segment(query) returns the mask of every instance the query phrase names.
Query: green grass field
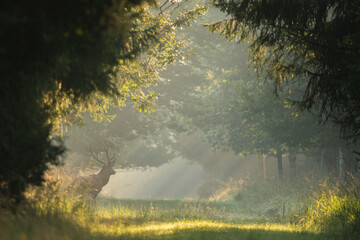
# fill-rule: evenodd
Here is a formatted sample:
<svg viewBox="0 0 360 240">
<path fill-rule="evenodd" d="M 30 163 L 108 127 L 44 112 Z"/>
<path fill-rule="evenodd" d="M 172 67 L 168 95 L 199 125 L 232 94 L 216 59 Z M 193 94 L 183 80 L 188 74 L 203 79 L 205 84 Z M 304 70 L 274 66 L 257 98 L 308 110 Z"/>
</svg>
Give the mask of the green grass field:
<svg viewBox="0 0 360 240">
<path fill-rule="evenodd" d="M 134 200 L 100 199 L 96 202 L 96 206 L 87 207 L 81 204 L 79 206 L 73 205 L 72 209 L 65 210 L 61 212 L 36 212 L 16 215 L 4 214 L 0 215 L 0 239 L 91 239 L 270 239 L 319 239 L 319 235 L 308 231 L 301 231 L 298 226 L 272 221 L 267 221 L 259 216 L 246 216 L 240 205 L 234 201 L 220 202 L 203 202 L 180 200 Z"/>
<path fill-rule="evenodd" d="M 295 192 L 293 185 L 287 191 L 284 185 L 263 183 L 246 188 L 230 192 L 234 193 L 226 200 L 199 201 L 191 200 L 160 200 L 152 199 L 146 200 L 99 198 L 96 203 L 73 196 L 60 194 L 58 186 L 50 184 L 29 194 L 27 204 L 19 208 L 17 214 L 5 209 L 0 210 L 0 240 L 15 240 L 98 239 L 140 239 L 149 240 L 162 239 L 183 240 L 187 239 L 222 240 L 232 239 L 247 240 L 271 240 L 275 239 L 284 240 L 322 240 L 335 239 L 358 240 L 360 235 L 360 206 L 359 185 L 352 185 L 352 188 L 334 188 L 328 187 L 314 195 L 307 195 L 301 192 L 299 187 Z"/>
</svg>

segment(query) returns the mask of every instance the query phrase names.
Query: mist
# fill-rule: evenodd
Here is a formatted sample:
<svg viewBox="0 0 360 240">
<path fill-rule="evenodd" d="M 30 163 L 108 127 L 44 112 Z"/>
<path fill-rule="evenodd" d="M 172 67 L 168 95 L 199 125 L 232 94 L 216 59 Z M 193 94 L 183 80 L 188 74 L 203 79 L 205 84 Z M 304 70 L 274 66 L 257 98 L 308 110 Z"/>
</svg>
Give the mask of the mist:
<svg viewBox="0 0 360 240">
<path fill-rule="evenodd" d="M 177 60 L 159 72 L 156 85 L 150 86 L 148 92 L 153 91 L 159 94 L 154 112 L 142 112 L 132 106 L 130 102 L 120 108 L 111 107 L 97 119 L 86 114 L 81 123 L 68 127 L 64 140 L 68 150 L 65 168 L 81 176 L 87 176 L 98 172 L 102 164 L 94 159 L 94 152 L 99 160 L 106 162 L 109 155 L 114 156 L 116 174 L 111 177 L 100 193 L 102 197 L 154 199 L 210 199 L 227 187 L 235 179 L 242 181 L 272 181 L 278 179 L 310 178 L 315 179 L 330 175 L 342 177 L 356 168 L 353 150 L 357 145 L 349 145 L 342 139 L 338 131 L 328 131 L 337 127 L 330 122 L 320 126 L 315 116 L 317 111 L 299 113 L 290 101 L 299 101 L 306 85 L 289 85 L 275 97 L 273 84 L 265 80 L 265 74 L 255 72 L 254 66 L 249 64 L 248 43 L 233 43 L 218 35 L 211 32 L 202 25 L 218 21 L 227 16 L 211 6 L 209 11 L 189 27 L 176 29 L 177 37 L 188 44 L 191 51 L 186 53 L 187 60 Z M 191 3 L 183 4 L 183 9 L 174 9 L 173 15 L 191 8 Z"/>
<path fill-rule="evenodd" d="M 20 0 L 0 4 L 0 73 L 0 239 L 38 240 L 63 239 L 185 240 L 189 239 L 224 240 L 229 239 L 360 240 L 360 235 L 360 31 L 359 24 L 360 0 L 283 1 L 207 0 L 126 0 L 88 1 L 84 0 L 38 1 L 33 2 Z"/>
<path fill-rule="evenodd" d="M 146 199 L 198 199 L 199 195 L 197 191 L 201 187 L 205 180 L 205 175 L 201 167 L 193 163 L 189 163 L 186 159 L 181 158 L 177 158 L 168 163 L 167 163 L 157 168 L 152 167 L 144 170 L 118 170 L 116 174 L 112 177 L 107 185 L 103 188 L 102 193 L 105 197 L 127 198 Z"/>
</svg>

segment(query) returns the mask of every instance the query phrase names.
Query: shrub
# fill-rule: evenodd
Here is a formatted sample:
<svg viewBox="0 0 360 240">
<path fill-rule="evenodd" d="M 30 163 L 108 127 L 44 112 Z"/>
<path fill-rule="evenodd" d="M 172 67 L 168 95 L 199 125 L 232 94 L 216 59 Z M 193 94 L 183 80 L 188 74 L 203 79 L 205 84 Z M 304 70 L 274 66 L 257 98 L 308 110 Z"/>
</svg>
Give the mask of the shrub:
<svg viewBox="0 0 360 240">
<path fill-rule="evenodd" d="M 75 213 L 89 214 L 91 213 L 91 209 L 83 197 L 79 196 L 76 191 L 72 187 L 73 177 L 67 174 L 61 169 L 57 168 L 53 168 L 52 171 L 45 172 L 45 181 L 43 186 L 33 186 L 28 189 L 25 195 L 26 197 L 26 203 L 29 211 L 33 211 L 36 215 L 57 216 L 64 216 Z"/>
<path fill-rule="evenodd" d="M 302 220 L 304 228 L 308 230 L 312 230 L 329 234 L 335 238 L 342 239 L 360 239 L 360 186 L 359 179 L 353 178 L 351 180 L 345 183 L 338 183 L 332 186 L 325 185 L 323 189 L 317 194 L 312 202 L 308 207 L 306 215 Z"/>
</svg>

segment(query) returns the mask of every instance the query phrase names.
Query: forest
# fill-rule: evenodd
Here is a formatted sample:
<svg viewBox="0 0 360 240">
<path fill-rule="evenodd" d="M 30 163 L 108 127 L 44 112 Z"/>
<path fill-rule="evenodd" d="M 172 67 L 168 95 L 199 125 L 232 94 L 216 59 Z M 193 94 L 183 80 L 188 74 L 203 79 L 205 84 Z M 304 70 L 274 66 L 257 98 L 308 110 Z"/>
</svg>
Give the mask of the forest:
<svg viewBox="0 0 360 240">
<path fill-rule="evenodd" d="M 360 240 L 360 0 L 354 0 L 60 0 L 14 0 L 0 3 L 0 231 L 0 240 L 85 239 L 170 239 L 174 240 L 189 239 L 324 240 L 333 239 Z"/>
</svg>

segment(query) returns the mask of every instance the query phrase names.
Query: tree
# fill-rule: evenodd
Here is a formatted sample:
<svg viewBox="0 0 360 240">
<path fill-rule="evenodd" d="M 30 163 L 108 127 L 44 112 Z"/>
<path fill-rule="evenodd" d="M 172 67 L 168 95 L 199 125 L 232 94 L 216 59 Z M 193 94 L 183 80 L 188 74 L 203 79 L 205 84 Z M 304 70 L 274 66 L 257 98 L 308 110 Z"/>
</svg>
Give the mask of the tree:
<svg viewBox="0 0 360 240">
<path fill-rule="evenodd" d="M 320 109 L 319 113 L 321 122 L 331 119 L 340 126 L 345 138 L 356 140 L 360 135 L 360 98 L 358 93 L 360 88 L 359 78 L 360 74 L 360 60 L 359 56 L 360 46 L 359 10 L 360 2 L 351 0 L 323 0 L 291 1 L 275 0 L 271 1 L 265 0 L 216 0 L 213 4 L 232 17 L 213 24 L 207 25 L 211 31 L 220 33 L 230 40 L 239 41 L 247 40 L 251 43 L 250 47 L 251 53 L 251 62 L 258 68 L 266 70 L 267 76 L 276 81 L 276 89 L 280 89 L 290 83 L 305 83 L 306 88 L 300 89 L 303 93 L 302 99 L 293 102 L 301 109 Z"/>
<path fill-rule="evenodd" d="M 131 36 L 128 41 L 134 46 L 143 46 L 145 51 L 142 51 L 141 56 L 130 60 L 120 60 L 118 66 L 115 66 L 115 74 L 111 77 L 110 81 L 115 90 L 115 93 L 103 93 L 99 91 L 95 91 L 86 98 L 76 102 L 72 101 L 73 96 L 64 94 L 60 88 L 45 98 L 47 105 L 51 106 L 50 111 L 53 127 L 62 135 L 66 130 L 65 128 L 73 123 L 82 124 L 83 118 L 89 113 L 96 121 L 101 122 L 102 121 L 109 122 L 116 116 L 107 114 L 110 109 L 115 107 L 120 109 L 126 105 L 126 100 L 131 99 L 138 111 L 151 112 L 155 111 L 158 94 L 154 92 L 154 87 L 158 84 L 159 74 L 176 61 L 185 61 L 189 54 L 188 46 L 187 42 L 181 39 L 176 32 L 177 29 L 188 25 L 199 16 L 203 15 L 206 10 L 203 6 L 198 5 L 191 9 L 183 12 L 172 20 L 171 14 L 165 13 L 159 14 L 155 14 L 150 11 L 155 9 L 147 8 L 141 15 L 141 21 L 135 20 L 133 26 L 130 30 Z M 152 41 L 146 43 L 147 36 L 146 32 L 151 32 Z M 129 51 L 134 48 L 132 46 Z"/>
<path fill-rule="evenodd" d="M 156 85 L 161 84 L 158 80 L 160 75 L 169 65 L 178 61 L 185 62 L 188 55 L 187 42 L 182 39 L 177 32 L 178 28 L 187 27 L 198 17 L 204 14 L 207 9 L 199 4 L 189 9 L 183 10 L 174 18 L 171 13 L 163 12 L 159 14 L 150 13 L 152 9 L 142 16 L 142 24 L 131 31 L 141 32 L 151 27 L 158 34 L 155 44 L 142 53 L 141 57 L 124 63 L 120 65 L 116 78 L 112 79 L 115 85 L 119 88 L 120 96 L 106 95 L 96 93 L 90 97 L 88 101 L 83 101 L 69 109 L 69 105 L 63 104 L 59 109 L 66 114 L 56 114 L 61 122 L 68 119 L 69 124 L 74 123 L 83 127 L 71 127 L 65 135 L 71 156 L 76 152 L 76 160 L 71 160 L 71 166 L 88 166 L 91 161 L 89 155 L 90 146 L 94 152 L 102 152 L 104 143 L 109 145 L 110 149 L 118 154 L 117 168 L 158 166 L 174 158 L 174 151 L 169 143 L 165 146 L 167 132 L 165 128 L 176 121 L 176 116 L 165 107 L 160 104 L 155 111 L 154 102 L 158 97 Z M 137 144 L 140 148 L 130 162 L 125 147 L 129 144 Z M 133 108 L 128 106 L 124 107 L 126 98 L 133 100 L 137 110 L 141 112 L 154 112 L 150 115 L 137 113 Z M 94 117 L 95 123 L 82 117 L 90 115 Z M 150 87 L 150 91 L 145 88 Z M 154 139 L 158 140 L 154 144 Z"/>
<path fill-rule="evenodd" d="M 136 111 L 132 106 L 126 106 L 120 110 L 113 108 L 109 113 L 117 116 L 110 122 L 96 122 L 89 118 L 84 119 L 86 125 L 82 126 L 73 125 L 69 129 L 65 135 L 65 141 L 68 151 L 68 157 L 65 161 L 67 167 L 84 171 L 98 170 L 101 166 L 91 157 L 90 150 L 96 154 L 104 154 L 104 149 L 108 148 L 110 153 L 116 156 L 116 160 L 114 168 L 119 169 L 140 168 L 157 167 L 172 160 L 176 156 L 176 152 L 172 147 L 172 143 L 169 138 L 169 133 L 163 126 L 167 124 L 157 122 L 166 120 L 162 118 L 162 110 L 158 109 L 150 115 Z"/>
<path fill-rule="evenodd" d="M 63 98 L 68 98 L 75 103 L 86 99 L 95 92 L 102 93 L 106 95 L 122 95 L 111 80 L 118 73 L 118 66 L 120 62 L 135 58 L 141 52 L 156 41 L 157 32 L 150 28 L 135 33 L 131 31 L 134 25 L 140 25 L 144 12 L 142 3 L 154 3 L 150 0 L 138 1 L 111 0 L 103 1 L 47 1 L 39 0 L 31 3 L 27 1 L 4 2 L 0 4 L 1 31 L 0 36 L 2 40 L 0 46 L 0 70 L 1 74 L 0 91 L 1 108 L 0 112 L 1 136 L 0 146 L 1 160 L 0 181 L 0 194 L 18 203 L 23 197 L 22 193 L 29 184 L 41 185 L 43 174 L 49 164 L 59 163 L 59 157 L 64 151 L 63 144 L 51 135 L 53 105 L 60 106 Z"/>
<path fill-rule="evenodd" d="M 286 153 L 290 154 L 289 161 L 301 149 L 311 148 L 317 131 L 316 122 L 310 114 L 306 114 L 298 115 L 295 110 L 290 107 L 286 100 L 291 94 L 286 95 L 282 94 L 280 99 L 275 99 L 269 83 L 262 83 L 253 79 L 247 81 L 235 79 L 223 82 L 215 95 L 217 104 L 210 118 L 214 119 L 212 130 L 208 131 L 208 137 L 215 146 L 229 148 L 237 154 L 247 155 L 251 154 L 266 155 L 275 155 L 278 159 L 278 172 L 280 179 L 282 176 L 282 155 Z M 291 161 L 291 175 L 296 175 L 295 161 Z M 212 102 L 213 95 L 208 97 L 207 102 Z"/>
<path fill-rule="evenodd" d="M 230 170 L 237 171 L 241 162 L 238 157 L 230 153 L 232 160 L 231 164 L 227 165 L 220 150 L 217 154 L 211 154 L 211 145 L 202 143 L 205 141 L 204 132 L 198 129 L 206 131 L 214 125 L 210 125 L 214 117 L 209 112 L 213 106 L 213 102 L 208 102 L 202 97 L 212 83 L 229 78 L 238 78 L 239 71 L 247 76 L 247 65 L 238 66 L 238 62 L 244 62 L 248 59 L 246 54 L 238 54 L 246 48 L 231 43 L 222 38 L 208 32 L 201 24 L 225 17 L 219 10 L 210 6 L 209 11 L 189 28 L 181 28 L 177 30 L 177 34 L 182 36 L 189 44 L 193 52 L 188 58 L 188 61 L 179 61 L 171 65 L 160 75 L 162 80 L 158 82 L 155 91 L 159 93 L 158 108 L 155 114 L 161 109 L 161 113 L 168 117 L 162 121 L 156 122 L 164 128 L 168 128 L 171 132 L 171 136 L 176 142 L 170 145 L 171 148 L 175 148 L 178 154 L 182 157 L 201 165 L 206 172 L 211 178 L 226 179 Z M 201 1 L 186 1 L 191 5 Z M 183 11 L 184 4 L 175 11 Z"/>
</svg>

